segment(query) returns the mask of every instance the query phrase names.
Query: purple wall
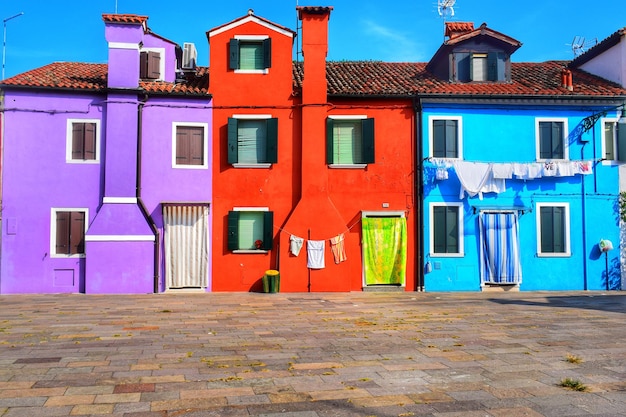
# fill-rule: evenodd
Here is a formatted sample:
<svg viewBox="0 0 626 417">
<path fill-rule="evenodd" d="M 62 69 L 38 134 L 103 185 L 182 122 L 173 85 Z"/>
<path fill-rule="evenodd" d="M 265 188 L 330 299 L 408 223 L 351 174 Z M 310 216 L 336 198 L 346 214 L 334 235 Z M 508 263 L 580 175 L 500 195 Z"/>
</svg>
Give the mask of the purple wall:
<svg viewBox="0 0 626 417">
<path fill-rule="evenodd" d="M 103 119 L 102 97 L 56 93 L 42 94 L 30 91 L 23 92 L 7 91 L 5 95 L 6 106 L 4 124 L 2 239 L 2 259 L 0 273 L 0 293 L 30 293 L 81 292 L 85 262 L 84 258 L 51 258 L 51 208 L 84 208 L 88 210 L 89 223 L 93 220 L 100 200 L 101 163 L 66 163 L 67 119 Z M 55 114 L 44 112 L 53 110 L 60 111 Z M 68 271 L 72 271 L 73 278 L 69 279 Z"/>
</svg>

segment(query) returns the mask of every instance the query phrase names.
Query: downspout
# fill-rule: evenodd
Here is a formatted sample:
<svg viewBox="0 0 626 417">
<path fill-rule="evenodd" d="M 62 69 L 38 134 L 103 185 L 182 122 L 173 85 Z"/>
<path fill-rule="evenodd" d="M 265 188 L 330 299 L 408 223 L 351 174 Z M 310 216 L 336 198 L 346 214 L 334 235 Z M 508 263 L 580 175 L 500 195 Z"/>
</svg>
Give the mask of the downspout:
<svg viewBox="0 0 626 417">
<path fill-rule="evenodd" d="M 136 193 L 138 205 L 143 215 L 155 236 L 154 246 L 153 267 L 154 280 L 153 281 L 153 292 L 158 294 L 160 281 L 159 266 L 160 244 L 160 233 L 155 223 L 145 205 L 142 199 L 141 192 L 142 154 L 143 122 L 143 109 L 149 97 L 146 93 L 143 99 L 138 103 L 137 144 L 137 160 L 136 164 L 137 168 L 137 174 Z"/>
<path fill-rule="evenodd" d="M 5 91 L 2 89 L 0 89 L 0 285 L 2 280 L 1 267 L 2 253 L 2 249 L 3 223 L 3 217 L 2 213 L 3 203 L 3 189 L 4 155 L 4 143 L 5 121 Z"/>
<path fill-rule="evenodd" d="M 582 212 L 582 220 L 583 258 L 583 274 L 584 284 L 583 288 L 585 291 L 588 290 L 588 282 L 587 259 L 587 254 L 586 223 L 587 225 L 586 214 L 585 176 L 581 176 Z M 581 150 L 581 160 L 584 160 L 584 148 L 587 143 L 583 143 Z M 594 142 L 593 146 L 595 150 L 595 133 L 593 140 Z M 595 169 L 594 165 L 594 177 L 596 176 Z M 595 177 L 594 180 L 595 183 Z"/>
<path fill-rule="evenodd" d="M 423 194 L 423 137 L 421 125 L 422 111 L 422 105 L 421 98 L 416 95 L 413 100 L 414 102 L 415 126 L 415 137 L 417 144 L 417 150 L 414 164 L 416 172 L 414 176 L 415 180 L 415 204 L 416 212 L 415 231 L 417 239 L 417 243 L 416 282 L 417 286 L 416 291 L 424 292 L 424 256 L 423 251 L 424 237 Z"/>
</svg>

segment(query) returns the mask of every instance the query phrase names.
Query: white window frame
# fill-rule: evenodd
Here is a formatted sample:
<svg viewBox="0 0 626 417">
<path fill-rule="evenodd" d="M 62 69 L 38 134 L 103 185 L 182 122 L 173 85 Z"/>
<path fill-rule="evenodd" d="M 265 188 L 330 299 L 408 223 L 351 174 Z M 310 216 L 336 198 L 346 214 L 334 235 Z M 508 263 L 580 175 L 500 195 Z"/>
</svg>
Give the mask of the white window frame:
<svg viewBox="0 0 626 417">
<path fill-rule="evenodd" d="M 84 212 L 85 216 L 85 231 L 84 229 L 85 242 L 87 241 L 86 237 L 89 223 L 89 209 L 84 207 L 80 208 L 66 208 L 55 207 L 51 208 L 50 229 L 50 258 L 85 258 L 86 253 L 80 254 L 56 254 L 56 224 L 57 212 Z M 85 249 L 86 251 L 86 244 Z"/>
<path fill-rule="evenodd" d="M 367 119 L 369 117 L 366 115 L 329 115 L 328 118 L 333 120 L 354 121 Z M 368 164 L 333 164 L 335 163 L 327 165 L 330 168 L 353 169 L 361 169 L 366 168 Z"/>
<path fill-rule="evenodd" d="M 158 81 L 164 81 L 165 79 L 166 60 L 165 53 L 166 52 L 165 48 L 155 47 L 142 47 L 138 52 L 158 52 L 160 57 L 159 68 L 159 79 L 153 79 L 147 80 L 151 82 Z"/>
<path fill-rule="evenodd" d="M 269 207 L 233 207 L 232 211 L 247 212 L 268 212 L 270 211 Z M 264 254 L 269 253 L 269 250 L 257 249 L 236 249 L 230 253 L 249 254 Z M 239 223 L 237 227 L 239 228 Z"/>
<path fill-rule="evenodd" d="M 444 159 L 459 160 L 463 160 L 463 120 L 462 116 L 436 115 L 428 115 L 428 127 L 429 149 L 429 156 L 434 158 L 434 128 L 433 123 L 437 120 L 452 120 L 457 121 L 457 145 L 458 153 L 456 158 L 446 158 Z"/>
<path fill-rule="evenodd" d="M 464 249 L 464 212 L 463 208 L 464 206 L 462 202 L 447 203 L 445 202 L 431 202 L 429 205 L 429 237 L 430 241 L 429 246 L 429 256 L 432 258 L 461 258 L 465 256 Z M 434 246 L 434 234 L 435 230 L 434 217 L 434 207 L 457 207 L 459 212 L 458 221 L 458 235 L 459 253 L 436 253 Z"/>
<path fill-rule="evenodd" d="M 172 122 L 172 146 L 171 150 L 172 168 L 181 169 L 208 169 L 208 129 L 209 131 L 208 123 L 196 122 Z M 180 165 L 176 163 L 176 139 L 177 127 L 203 127 L 203 165 L 192 165 L 184 164 Z"/>
<path fill-rule="evenodd" d="M 562 258 L 567 257 L 571 257 L 570 222 L 570 212 L 569 203 L 545 202 L 541 203 L 536 203 L 536 214 L 537 254 L 538 257 L 557 257 Z M 565 207 L 565 226 L 564 231 L 565 235 L 564 237 L 566 249 L 565 252 L 560 253 L 548 252 L 547 253 L 541 252 L 541 207 Z"/>
<path fill-rule="evenodd" d="M 618 154 L 618 146 L 617 129 L 617 125 L 619 121 L 619 117 L 612 117 L 608 118 L 601 118 L 601 134 L 602 160 L 602 165 L 619 165 Z M 606 159 L 606 145 L 604 135 L 605 127 L 607 123 L 614 123 L 615 125 L 613 141 L 613 148 L 614 156 L 611 160 Z"/>
<path fill-rule="evenodd" d="M 247 41 L 250 42 L 262 42 L 271 37 L 267 35 L 236 35 L 232 38 L 245 42 Z M 233 73 L 240 74 L 269 74 L 269 67 L 264 69 L 257 69 L 253 70 L 247 69 L 235 69 Z"/>
<path fill-rule="evenodd" d="M 549 160 L 565 161 L 569 160 L 569 144 L 568 142 L 569 136 L 568 119 L 555 117 L 556 118 L 546 118 L 542 117 L 540 118 L 535 118 L 535 129 L 536 157 L 536 161 L 540 162 L 551 161 Z M 563 155 L 563 159 L 550 159 L 540 158 L 540 122 L 559 122 L 563 123 L 563 148 L 564 146 Z"/>
<path fill-rule="evenodd" d="M 263 120 L 272 119 L 273 116 L 270 114 L 233 114 L 230 118 L 241 120 Z M 235 163 L 231 165 L 235 168 L 270 168 L 273 163 Z"/>
<path fill-rule="evenodd" d="M 66 130 L 66 163 L 79 164 L 96 164 L 100 163 L 101 122 L 100 119 L 67 119 Z M 96 128 L 95 159 L 91 160 L 73 159 L 72 156 L 73 134 L 73 123 L 96 123 Z"/>
</svg>

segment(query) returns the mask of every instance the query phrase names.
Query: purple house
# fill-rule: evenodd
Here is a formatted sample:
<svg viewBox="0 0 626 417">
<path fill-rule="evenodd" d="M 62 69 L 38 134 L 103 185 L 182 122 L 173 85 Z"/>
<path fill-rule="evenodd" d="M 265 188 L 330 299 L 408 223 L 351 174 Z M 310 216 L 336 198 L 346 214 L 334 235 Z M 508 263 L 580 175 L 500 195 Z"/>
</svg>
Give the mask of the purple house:
<svg viewBox="0 0 626 417">
<path fill-rule="evenodd" d="M 150 293 L 182 288 L 210 290 L 210 204 L 212 200 L 211 137 L 212 115 L 207 68 L 195 66 L 195 46 L 186 43 L 184 49 L 147 28 L 147 17 L 134 15 L 103 15 L 108 51 L 108 64 L 54 63 L 4 80 L 0 86 L 3 90 L 2 229 L 0 293 Z"/>
</svg>

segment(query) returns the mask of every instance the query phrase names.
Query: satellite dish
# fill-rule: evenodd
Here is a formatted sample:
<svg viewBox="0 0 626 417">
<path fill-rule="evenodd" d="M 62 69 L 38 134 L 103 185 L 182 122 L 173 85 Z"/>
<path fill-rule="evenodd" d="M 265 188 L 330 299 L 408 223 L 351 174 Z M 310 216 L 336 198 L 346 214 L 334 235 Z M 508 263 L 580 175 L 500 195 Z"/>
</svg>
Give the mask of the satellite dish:
<svg viewBox="0 0 626 417">
<path fill-rule="evenodd" d="M 456 1 L 457 0 L 438 0 L 438 4 L 437 9 L 439 15 L 444 19 L 454 16 L 454 10 L 453 6 L 455 5 Z"/>
<path fill-rule="evenodd" d="M 590 48 L 594 46 L 598 43 L 596 38 L 587 41 L 584 37 L 580 36 L 575 36 L 570 46 L 575 57 L 579 56 L 586 52 Z"/>
</svg>

